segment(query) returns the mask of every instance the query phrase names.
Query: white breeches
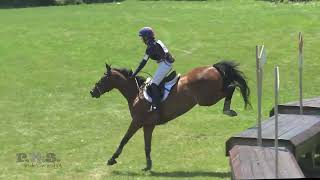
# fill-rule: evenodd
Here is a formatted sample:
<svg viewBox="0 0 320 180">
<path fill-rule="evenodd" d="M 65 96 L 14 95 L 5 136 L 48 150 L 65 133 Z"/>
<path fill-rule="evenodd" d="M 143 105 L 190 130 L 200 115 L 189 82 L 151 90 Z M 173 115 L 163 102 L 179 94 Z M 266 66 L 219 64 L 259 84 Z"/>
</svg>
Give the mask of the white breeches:
<svg viewBox="0 0 320 180">
<path fill-rule="evenodd" d="M 157 84 L 155 85 L 159 85 L 161 82 L 166 76 L 170 71 L 172 68 L 172 64 L 165 61 L 160 61 L 162 62 L 158 63 L 158 67 L 155 73 L 151 82 L 152 83 Z"/>
</svg>

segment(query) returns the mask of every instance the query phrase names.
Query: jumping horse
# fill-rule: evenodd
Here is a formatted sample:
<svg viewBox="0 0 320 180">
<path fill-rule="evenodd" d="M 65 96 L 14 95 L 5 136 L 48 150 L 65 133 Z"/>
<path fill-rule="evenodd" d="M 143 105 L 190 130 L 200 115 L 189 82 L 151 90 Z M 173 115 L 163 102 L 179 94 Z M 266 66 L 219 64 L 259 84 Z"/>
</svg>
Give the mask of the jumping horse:
<svg viewBox="0 0 320 180">
<path fill-rule="evenodd" d="M 124 147 L 133 135 L 141 128 L 143 128 L 144 134 L 146 162 L 146 166 L 143 170 L 151 170 L 152 166 L 152 162 L 150 154 L 151 150 L 152 133 L 156 125 L 163 124 L 185 113 L 191 109 L 196 105 L 203 106 L 211 106 L 224 98 L 224 102 L 223 113 L 230 116 L 237 116 L 236 112 L 230 108 L 232 96 L 236 88 L 240 90 L 246 108 L 251 105 L 249 99 L 250 91 L 244 75 L 238 68 L 238 64 L 231 61 L 222 61 L 213 65 L 194 68 L 186 74 L 181 76 L 177 83 L 173 87 L 169 95 L 165 101 L 160 104 L 160 121 L 155 120 L 157 116 L 155 113 L 149 111 L 150 103 L 146 101 L 142 91 L 145 84 L 145 78 L 138 76 L 131 78 L 132 71 L 127 69 L 122 69 L 112 68 L 106 63 L 106 71 L 99 81 L 95 85 L 95 87 L 90 91 L 91 97 L 98 98 L 105 93 L 110 91 L 115 88 L 119 90 L 120 92 L 127 100 L 132 120 L 128 129 L 112 157 L 108 160 L 107 165 L 113 165 L 117 163 L 116 158 L 118 158 Z"/>
</svg>

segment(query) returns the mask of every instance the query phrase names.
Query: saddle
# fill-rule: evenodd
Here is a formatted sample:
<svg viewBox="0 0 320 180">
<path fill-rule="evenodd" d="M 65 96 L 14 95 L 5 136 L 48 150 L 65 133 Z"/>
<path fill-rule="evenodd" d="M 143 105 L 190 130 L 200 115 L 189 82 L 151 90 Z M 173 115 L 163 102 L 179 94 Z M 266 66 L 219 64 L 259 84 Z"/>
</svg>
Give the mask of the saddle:
<svg viewBox="0 0 320 180">
<path fill-rule="evenodd" d="M 176 71 L 173 71 L 163 79 L 159 85 L 161 102 L 163 102 L 168 96 L 169 95 L 172 88 L 178 81 L 179 80 L 181 75 L 176 73 Z M 146 84 L 143 90 L 143 94 L 145 98 L 148 102 L 152 102 L 152 95 L 150 87 L 151 83 L 151 79 L 152 78 L 148 77 L 145 83 Z"/>
</svg>

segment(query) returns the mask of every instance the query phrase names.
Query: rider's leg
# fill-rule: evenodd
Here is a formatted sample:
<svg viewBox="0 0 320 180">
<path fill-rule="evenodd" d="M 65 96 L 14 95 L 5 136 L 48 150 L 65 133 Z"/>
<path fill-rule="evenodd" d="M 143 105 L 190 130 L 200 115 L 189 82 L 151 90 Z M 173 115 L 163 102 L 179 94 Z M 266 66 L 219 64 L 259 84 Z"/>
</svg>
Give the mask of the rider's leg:
<svg viewBox="0 0 320 180">
<path fill-rule="evenodd" d="M 159 108 L 161 99 L 159 98 L 161 98 L 160 95 L 160 90 L 158 86 L 156 84 L 152 83 L 150 89 L 151 87 L 152 99 L 152 110 L 150 111 L 154 111 L 159 112 Z"/>
<path fill-rule="evenodd" d="M 155 73 L 151 82 L 152 103 L 152 107 L 151 111 L 155 111 L 157 115 L 156 121 L 158 121 L 160 117 L 160 101 L 161 103 L 160 91 L 159 87 L 158 87 L 161 82 L 166 76 L 170 71 L 172 68 L 172 64 L 165 61 L 161 61 L 163 62 L 158 63 L 158 67 Z"/>
<path fill-rule="evenodd" d="M 155 73 L 151 82 L 152 83 L 156 84 L 158 87 L 161 82 L 166 76 L 170 71 L 172 68 L 172 64 L 165 61 L 162 61 L 158 63 L 158 67 Z"/>
</svg>

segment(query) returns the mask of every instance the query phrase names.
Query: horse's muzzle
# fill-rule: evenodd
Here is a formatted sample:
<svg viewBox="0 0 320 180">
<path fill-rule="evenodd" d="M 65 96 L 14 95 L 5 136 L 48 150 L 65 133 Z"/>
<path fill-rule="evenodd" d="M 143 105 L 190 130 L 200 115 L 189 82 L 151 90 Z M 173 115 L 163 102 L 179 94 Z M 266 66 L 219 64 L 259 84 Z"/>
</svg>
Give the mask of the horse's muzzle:
<svg viewBox="0 0 320 180">
<path fill-rule="evenodd" d="M 90 93 L 93 98 L 94 96 L 93 91 L 91 89 Z"/>
<path fill-rule="evenodd" d="M 95 92 L 91 90 L 90 93 L 92 98 L 99 98 L 100 97 L 97 93 L 93 93 Z"/>
</svg>

